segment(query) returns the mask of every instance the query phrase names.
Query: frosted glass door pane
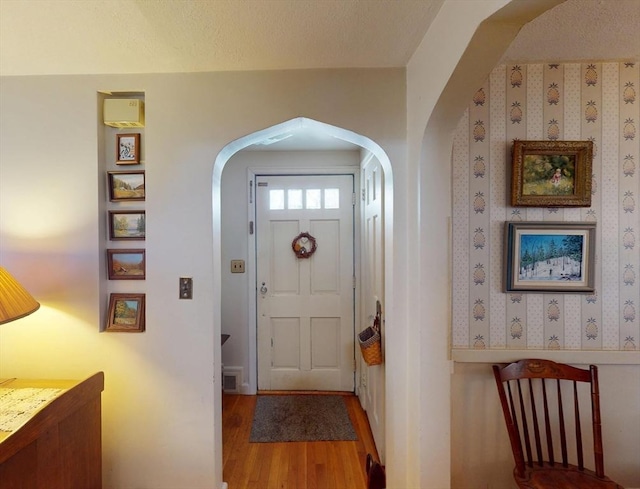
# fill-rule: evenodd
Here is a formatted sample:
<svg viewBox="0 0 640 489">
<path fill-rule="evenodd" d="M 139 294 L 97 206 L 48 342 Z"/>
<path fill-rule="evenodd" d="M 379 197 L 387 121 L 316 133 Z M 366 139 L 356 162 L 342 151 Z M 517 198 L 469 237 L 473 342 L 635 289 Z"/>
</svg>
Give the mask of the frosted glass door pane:
<svg viewBox="0 0 640 489">
<path fill-rule="evenodd" d="M 306 209 L 321 209 L 321 189 L 306 189 Z"/>
<path fill-rule="evenodd" d="M 280 189 L 275 190 L 270 190 L 269 195 L 269 208 L 272 210 L 284 210 L 284 190 Z"/>
<path fill-rule="evenodd" d="M 325 190 L 325 209 L 339 209 L 339 189 L 335 188 L 329 188 Z"/>
<path fill-rule="evenodd" d="M 303 209 L 302 200 L 302 189 L 289 189 L 288 192 L 288 209 Z"/>
</svg>

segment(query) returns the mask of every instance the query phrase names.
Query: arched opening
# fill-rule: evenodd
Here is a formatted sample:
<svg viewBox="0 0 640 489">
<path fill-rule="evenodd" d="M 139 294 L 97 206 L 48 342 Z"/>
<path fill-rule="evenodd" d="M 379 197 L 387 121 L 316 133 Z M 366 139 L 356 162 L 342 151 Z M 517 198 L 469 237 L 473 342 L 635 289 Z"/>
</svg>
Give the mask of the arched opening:
<svg viewBox="0 0 640 489">
<path fill-rule="evenodd" d="M 560 2 L 552 1 L 533 4 L 525 2 L 502 2 L 503 9 L 479 4 L 475 19 L 487 19 L 449 34 L 450 26 L 455 24 L 459 16 L 454 3 L 446 2 L 408 67 L 408 113 L 409 127 L 408 144 L 409 162 L 415 185 L 417 211 L 408 217 L 415 225 L 409 229 L 409 241 L 419 243 L 419 268 L 409 292 L 409 306 L 420 318 L 429 318 L 416 325 L 410 323 L 407 334 L 420 340 L 407 343 L 408 373 L 411 385 L 420 385 L 419 394 L 407 393 L 410 407 L 406 423 L 407 438 L 412 438 L 410 425 L 419 426 L 419 436 L 409 442 L 413 445 L 403 453 L 394 451 L 394 459 L 388 467 L 388 482 L 398 485 L 422 487 L 450 487 L 452 472 L 452 406 L 456 399 L 452 376 L 454 365 L 450 358 L 451 292 L 451 254 L 452 181 L 451 164 L 453 137 L 457 123 L 476 90 L 480 86 L 524 24 Z M 438 52 L 442 45 L 452 45 L 464 30 L 466 36 L 456 55 L 450 57 L 451 64 L 445 67 Z M 434 76 L 433 61 L 443 63 L 443 77 Z M 419 467 L 414 471 L 400 473 L 402 462 L 407 467 Z"/>
<path fill-rule="evenodd" d="M 213 224 L 214 295 L 213 299 L 214 317 L 214 338 L 219 338 L 222 333 L 222 295 L 224 286 L 222 275 L 228 269 L 226 260 L 223 264 L 224 232 L 222 225 L 224 211 L 222 189 L 224 179 L 223 171 L 228 162 L 240 152 L 249 148 L 271 143 L 275 146 L 282 141 L 287 145 L 294 144 L 296 151 L 322 150 L 325 146 L 356 148 L 361 153 L 360 164 L 365 160 L 376 159 L 383 171 L 384 219 L 384 274 L 385 310 L 392 311 L 393 297 L 393 270 L 391 257 L 393 250 L 393 175 L 390 161 L 384 150 L 371 139 L 351 131 L 303 117 L 299 117 L 253 133 L 232 142 L 225 146 L 216 158 L 213 171 L 212 196 Z M 253 264 L 248 259 L 246 284 L 247 300 L 247 321 L 249 325 L 245 335 L 240 335 L 247 359 L 245 363 L 248 367 L 247 381 L 240 393 L 255 394 L 257 390 L 256 367 L 257 357 L 256 344 L 255 295 L 248 294 L 255 286 L 255 277 L 251 278 L 251 268 Z M 216 453 L 222 454 L 221 417 L 221 390 L 216 388 L 215 397 Z M 222 379 L 223 373 L 221 368 L 222 350 L 220 344 L 216 342 L 214 346 L 214 358 L 218 359 L 214 366 L 214 379 Z M 393 328 L 393 318 L 387 313 L 386 320 L 386 328 Z M 355 385 L 357 390 L 361 373 L 358 366 Z M 220 455 L 216 461 L 222 475 Z M 361 321 L 356 321 L 356 331 L 360 331 Z M 379 394 L 384 397 L 384 385 L 383 384 Z M 378 381 L 384 382 L 384 370 Z M 360 250 L 356 249 L 356 263 Z M 384 419 L 380 428 L 384 433 Z M 383 444 L 384 434 L 378 438 Z M 380 446 L 378 451 L 383 452 L 384 447 Z M 380 414 L 384 416 L 383 406 Z M 246 238 L 249 243 L 251 238 Z"/>
</svg>

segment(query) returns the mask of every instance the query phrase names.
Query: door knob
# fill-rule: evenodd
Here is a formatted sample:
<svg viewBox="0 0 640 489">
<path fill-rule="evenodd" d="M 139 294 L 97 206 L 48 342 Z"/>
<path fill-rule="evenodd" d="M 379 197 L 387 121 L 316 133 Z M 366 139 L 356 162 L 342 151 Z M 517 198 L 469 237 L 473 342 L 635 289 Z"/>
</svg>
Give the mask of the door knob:
<svg viewBox="0 0 640 489">
<path fill-rule="evenodd" d="M 262 285 L 260 289 L 261 294 L 266 294 L 268 289 L 267 288 L 265 282 L 262 282 Z"/>
</svg>

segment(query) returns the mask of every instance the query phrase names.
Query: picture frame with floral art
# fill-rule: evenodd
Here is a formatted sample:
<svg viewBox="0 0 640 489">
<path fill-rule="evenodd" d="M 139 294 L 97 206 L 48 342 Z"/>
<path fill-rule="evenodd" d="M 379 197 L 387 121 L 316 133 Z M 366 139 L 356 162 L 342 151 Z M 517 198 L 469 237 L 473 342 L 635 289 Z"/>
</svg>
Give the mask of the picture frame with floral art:
<svg viewBox="0 0 640 489">
<path fill-rule="evenodd" d="M 141 160 L 140 156 L 141 144 L 141 135 L 138 133 L 130 133 L 126 134 L 116 134 L 116 164 L 121 165 L 126 165 L 139 164 Z"/>
<path fill-rule="evenodd" d="M 593 141 L 531 141 L 515 140 L 513 144 L 511 190 L 511 206 L 546 207 L 591 207 L 593 145 Z"/>
</svg>

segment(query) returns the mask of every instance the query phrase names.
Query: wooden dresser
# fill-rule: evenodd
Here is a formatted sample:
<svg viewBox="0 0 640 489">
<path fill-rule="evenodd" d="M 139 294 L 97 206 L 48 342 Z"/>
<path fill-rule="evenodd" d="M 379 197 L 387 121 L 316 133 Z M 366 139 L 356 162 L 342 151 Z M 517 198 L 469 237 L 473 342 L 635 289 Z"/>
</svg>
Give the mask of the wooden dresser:
<svg viewBox="0 0 640 489">
<path fill-rule="evenodd" d="M 0 389 L 43 389 L 49 393 L 53 389 L 60 389 L 52 399 L 44 403 L 13 431 L 0 431 L 0 489 L 100 489 L 102 484 L 101 413 L 101 393 L 104 388 L 104 374 L 100 372 L 83 381 L 55 380 L 29 380 L 13 379 L 2 382 Z"/>
</svg>

